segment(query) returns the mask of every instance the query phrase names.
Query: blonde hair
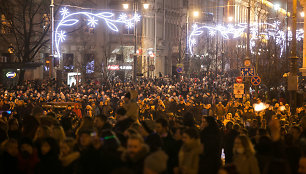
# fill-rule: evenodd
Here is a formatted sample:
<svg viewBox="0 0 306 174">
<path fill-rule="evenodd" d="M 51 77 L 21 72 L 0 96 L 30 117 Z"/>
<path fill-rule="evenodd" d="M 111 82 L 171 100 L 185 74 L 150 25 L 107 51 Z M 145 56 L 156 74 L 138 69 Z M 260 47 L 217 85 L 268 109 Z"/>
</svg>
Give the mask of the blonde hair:
<svg viewBox="0 0 306 174">
<path fill-rule="evenodd" d="M 54 126 L 53 130 L 53 134 L 52 135 L 54 136 L 52 136 L 58 143 L 63 141 L 67 138 L 66 137 L 64 130 L 61 126 Z"/>
<path fill-rule="evenodd" d="M 255 153 L 255 151 L 253 145 L 250 140 L 248 136 L 244 135 L 241 135 L 236 138 L 239 138 L 243 147 L 245 151 L 245 154 L 248 155 L 254 155 Z"/>
</svg>

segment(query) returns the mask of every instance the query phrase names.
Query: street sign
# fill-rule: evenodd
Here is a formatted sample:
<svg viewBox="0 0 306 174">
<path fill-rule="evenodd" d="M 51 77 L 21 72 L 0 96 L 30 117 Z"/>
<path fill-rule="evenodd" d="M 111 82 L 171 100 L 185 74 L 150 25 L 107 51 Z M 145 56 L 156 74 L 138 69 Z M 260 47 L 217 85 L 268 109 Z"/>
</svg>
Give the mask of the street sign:
<svg viewBox="0 0 306 174">
<path fill-rule="evenodd" d="M 239 77 L 236 78 L 236 82 L 238 83 L 242 83 L 243 82 L 243 78 L 239 76 Z"/>
<path fill-rule="evenodd" d="M 7 72 L 6 75 L 7 78 L 11 78 L 12 79 L 16 77 L 17 76 L 16 72 Z"/>
<path fill-rule="evenodd" d="M 234 95 L 240 95 L 244 94 L 244 84 L 236 83 L 234 85 Z"/>
<path fill-rule="evenodd" d="M 183 68 L 184 65 L 182 64 L 177 64 L 177 67 L 179 67 Z"/>
<path fill-rule="evenodd" d="M 178 72 L 176 73 L 182 73 L 183 71 L 184 70 L 180 67 L 178 67 L 176 71 Z"/>
<path fill-rule="evenodd" d="M 235 95 L 235 98 L 242 98 L 244 96 L 242 95 Z"/>
<path fill-rule="evenodd" d="M 244 64 L 247 68 L 248 67 L 251 65 L 251 61 L 249 59 L 245 59 L 247 60 L 244 60 Z"/>
<path fill-rule="evenodd" d="M 261 78 L 258 76 L 254 76 L 253 78 L 252 76 L 251 82 L 254 86 L 258 86 L 261 82 Z"/>
<path fill-rule="evenodd" d="M 253 77 L 255 74 L 255 69 L 250 67 L 248 68 L 241 68 L 241 76 L 244 77 Z"/>
</svg>

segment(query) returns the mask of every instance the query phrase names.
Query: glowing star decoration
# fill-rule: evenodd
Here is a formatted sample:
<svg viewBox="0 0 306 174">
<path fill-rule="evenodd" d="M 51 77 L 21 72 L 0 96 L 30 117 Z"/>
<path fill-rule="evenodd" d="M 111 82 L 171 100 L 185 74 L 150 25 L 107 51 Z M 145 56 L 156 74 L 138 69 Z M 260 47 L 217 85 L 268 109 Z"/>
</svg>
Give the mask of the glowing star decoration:
<svg viewBox="0 0 306 174">
<path fill-rule="evenodd" d="M 123 21 L 127 20 L 128 16 L 126 14 L 122 14 L 119 16 L 119 20 Z"/>
<path fill-rule="evenodd" d="M 195 45 L 196 44 L 196 40 L 194 38 L 190 40 L 191 44 L 191 45 Z"/>
<path fill-rule="evenodd" d="M 60 12 L 62 17 L 59 21 L 55 29 L 55 36 L 54 40 L 55 44 L 55 55 L 59 58 L 61 58 L 61 52 L 60 47 L 61 43 L 65 41 L 66 39 L 66 33 L 69 32 L 68 28 L 71 27 L 75 27 L 82 24 L 83 17 L 87 18 L 88 23 L 86 24 L 92 27 L 96 27 L 99 21 L 103 21 L 111 31 L 117 32 L 119 31 L 118 26 L 119 25 L 125 25 L 128 27 L 134 27 L 135 24 L 141 20 L 141 16 L 136 13 L 134 15 L 132 18 L 127 18 L 129 17 L 125 14 L 121 14 L 119 18 L 115 19 L 115 14 L 110 12 L 92 13 L 83 11 L 71 13 L 69 11 L 65 6 L 64 8 L 62 8 Z M 65 31 L 62 29 L 65 28 Z M 72 28 L 71 31 L 73 30 Z"/>
<path fill-rule="evenodd" d="M 89 26 L 94 28 L 98 23 L 97 24 L 98 19 L 97 21 L 93 16 L 91 19 L 90 17 L 88 24 Z"/>
<path fill-rule="evenodd" d="M 273 39 L 280 48 L 280 57 L 282 56 L 286 46 L 286 31 L 282 31 L 280 28 L 281 23 L 278 21 L 271 23 L 257 23 L 251 24 L 250 29 L 250 49 L 252 54 L 255 54 L 254 49 L 258 40 L 267 42 L 268 40 Z M 192 30 L 188 37 L 189 51 L 193 56 L 193 50 L 196 45 L 196 41 L 197 37 L 201 35 L 205 29 L 212 38 L 218 33 L 225 39 L 237 38 L 242 37 L 246 32 L 247 26 L 246 22 L 235 26 L 231 24 L 227 26 L 218 25 L 216 26 L 208 26 L 210 25 L 199 26 L 195 24 L 192 26 Z M 297 29 L 296 35 L 297 41 L 301 41 L 304 37 L 304 29 Z M 288 30 L 288 41 L 292 41 L 292 32 Z"/>
<path fill-rule="evenodd" d="M 64 17 L 69 14 L 68 10 L 65 6 L 60 12 L 63 17 L 64 15 Z"/>
<path fill-rule="evenodd" d="M 136 13 L 135 13 L 134 17 L 134 21 L 137 22 L 139 22 L 141 20 L 141 16 Z"/>
<path fill-rule="evenodd" d="M 66 38 L 65 31 L 61 31 L 61 32 L 57 34 L 58 36 L 59 41 L 63 42 L 65 39 Z"/>
<path fill-rule="evenodd" d="M 134 27 L 134 25 L 131 21 L 126 24 L 127 28 L 129 28 L 129 29 Z"/>
</svg>

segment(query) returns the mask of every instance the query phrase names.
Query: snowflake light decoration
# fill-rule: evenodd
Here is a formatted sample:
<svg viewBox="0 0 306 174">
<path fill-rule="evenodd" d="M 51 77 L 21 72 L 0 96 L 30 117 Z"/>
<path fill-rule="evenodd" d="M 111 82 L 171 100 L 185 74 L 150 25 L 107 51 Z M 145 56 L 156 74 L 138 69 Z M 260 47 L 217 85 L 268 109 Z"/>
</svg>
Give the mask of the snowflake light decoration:
<svg viewBox="0 0 306 174">
<path fill-rule="evenodd" d="M 93 16 L 91 19 L 90 17 L 88 24 L 89 26 L 94 28 L 98 23 L 97 24 L 98 19 L 97 21 Z"/>
<path fill-rule="evenodd" d="M 122 14 L 119 16 L 119 20 L 123 21 L 127 20 L 128 16 L 126 14 Z"/>
<path fill-rule="evenodd" d="M 129 21 L 130 22 L 126 23 L 127 28 L 129 28 L 129 29 L 134 27 L 134 26 L 133 22 Z"/>
<path fill-rule="evenodd" d="M 119 30 L 118 25 L 121 24 L 125 25 L 129 27 L 134 27 L 135 24 L 141 20 L 141 16 L 138 14 L 136 12 L 132 18 L 127 18 L 129 17 L 125 14 L 121 14 L 119 18 L 117 19 L 115 18 L 115 14 L 110 12 L 93 13 L 89 12 L 82 11 L 73 13 L 70 13 L 68 9 L 66 7 L 62 8 L 60 12 L 62 17 L 59 21 L 56 27 L 55 32 L 55 38 L 54 38 L 56 54 L 58 58 L 61 58 L 61 55 L 60 44 L 65 41 L 66 37 L 66 33 L 63 29 L 63 27 L 68 28 L 66 27 L 71 27 L 81 23 L 79 18 L 82 16 L 86 17 L 88 21 L 87 25 L 94 28 L 98 23 L 98 21 L 103 21 L 111 31 L 118 32 Z"/>
<path fill-rule="evenodd" d="M 57 34 L 58 38 L 62 43 L 65 39 L 66 38 L 65 31 L 61 31 L 61 32 Z"/>
<path fill-rule="evenodd" d="M 60 12 L 63 17 L 64 15 L 64 17 L 69 14 L 68 10 L 65 6 Z"/>
</svg>

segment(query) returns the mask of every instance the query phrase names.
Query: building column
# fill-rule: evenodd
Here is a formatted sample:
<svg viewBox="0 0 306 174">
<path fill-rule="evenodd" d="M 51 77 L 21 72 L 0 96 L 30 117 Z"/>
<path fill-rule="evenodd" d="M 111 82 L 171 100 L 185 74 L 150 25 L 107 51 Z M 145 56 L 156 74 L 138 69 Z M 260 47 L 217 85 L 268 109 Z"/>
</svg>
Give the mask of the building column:
<svg viewBox="0 0 306 174">
<path fill-rule="evenodd" d="M 304 32 L 303 47 L 303 66 L 304 67 L 300 68 L 301 73 L 302 71 L 303 76 L 306 76 L 306 31 L 305 33 L 306 29 L 306 24 L 305 22 L 306 16 L 304 16 Z M 300 0 L 300 4 L 302 5 L 304 14 L 306 14 L 306 0 Z"/>
</svg>

